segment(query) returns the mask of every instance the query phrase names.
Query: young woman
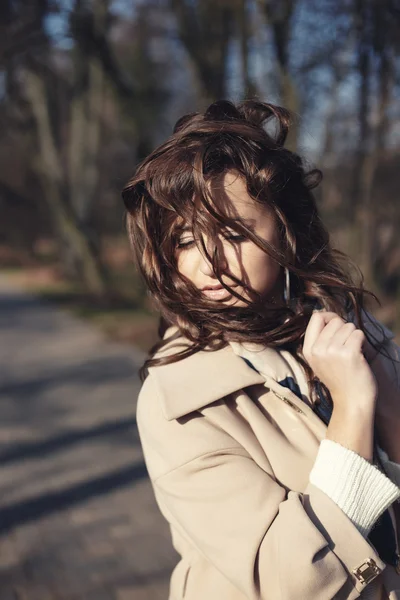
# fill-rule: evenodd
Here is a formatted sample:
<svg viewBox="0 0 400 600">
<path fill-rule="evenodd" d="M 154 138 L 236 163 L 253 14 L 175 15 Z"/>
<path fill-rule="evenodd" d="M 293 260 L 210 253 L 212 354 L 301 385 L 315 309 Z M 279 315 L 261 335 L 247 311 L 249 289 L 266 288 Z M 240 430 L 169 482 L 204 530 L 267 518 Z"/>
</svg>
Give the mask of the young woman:
<svg viewBox="0 0 400 600">
<path fill-rule="evenodd" d="M 290 121 L 289 112 L 275 105 L 249 100 L 236 105 L 227 101 L 214 102 L 203 114 L 195 113 L 179 118 L 172 136 L 141 163 L 123 192 L 130 242 L 149 291 L 161 313 L 160 338 L 141 372 L 144 382 L 138 399 L 137 421 L 146 464 L 160 510 L 170 525 L 173 543 L 181 558 L 171 576 L 169 600 L 317 600 L 366 598 L 400 600 L 399 536 L 400 460 L 400 395 L 397 377 L 399 352 L 392 335 L 364 309 L 365 289 L 354 281 L 344 255 L 331 247 L 327 231 L 322 224 L 311 189 L 318 184 L 321 174 L 317 169 L 307 172 L 300 157 L 284 147 Z M 277 125 L 274 134 L 264 126 Z"/>
</svg>

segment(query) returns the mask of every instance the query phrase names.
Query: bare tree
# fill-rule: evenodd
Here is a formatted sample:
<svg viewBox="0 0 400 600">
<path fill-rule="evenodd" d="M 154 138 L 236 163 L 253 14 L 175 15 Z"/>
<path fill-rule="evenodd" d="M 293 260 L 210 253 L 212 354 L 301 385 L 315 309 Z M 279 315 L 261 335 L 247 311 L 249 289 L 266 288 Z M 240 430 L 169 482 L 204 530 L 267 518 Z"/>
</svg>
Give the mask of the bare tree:
<svg viewBox="0 0 400 600">
<path fill-rule="evenodd" d="M 234 27 L 234 14 L 237 9 L 235 3 L 228 0 L 221 0 L 217 3 L 212 0 L 169 0 L 171 9 L 176 18 L 179 36 L 191 59 L 195 68 L 201 88 L 201 103 L 205 104 L 226 97 L 227 62 L 229 47 Z"/>
<path fill-rule="evenodd" d="M 299 110 L 299 94 L 297 88 L 290 71 L 289 58 L 289 44 L 291 39 L 293 14 L 298 0 L 257 0 L 259 9 L 265 16 L 272 32 L 279 77 L 281 103 L 292 112 L 292 114 L 297 115 Z M 294 121 L 288 139 L 288 146 L 296 150 L 298 133 L 297 128 L 297 123 Z"/>
<path fill-rule="evenodd" d="M 376 223 L 377 207 L 374 201 L 374 188 L 378 166 L 384 154 L 389 125 L 388 110 L 394 85 L 394 52 L 396 40 L 395 23 L 392 12 L 392 0 L 369 0 L 365 1 L 355 0 L 355 17 L 358 45 L 358 68 L 360 79 L 358 106 L 359 137 L 354 171 L 350 217 L 355 226 L 355 239 L 359 246 L 359 259 L 366 279 L 371 285 L 374 281 L 378 244 Z M 371 88 L 374 82 L 376 90 Z M 374 69 L 373 62 L 377 65 Z"/>
<path fill-rule="evenodd" d="M 90 293 L 99 296 L 105 295 L 106 286 L 95 238 L 89 225 L 98 176 L 98 166 L 97 161 L 100 144 L 105 78 L 103 64 L 90 45 L 77 36 L 72 63 L 72 86 L 68 85 L 68 78 L 58 78 L 54 66 L 38 59 L 29 61 L 25 68 L 25 94 L 30 103 L 35 121 L 39 152 L 35 164 L 59 238 L 65 263 L 70 272 L 79 276 Z M 102 39 L 107 33 L 109 0 L 102 0 L 94 3 L 92 12 L 81 0 L 76 0 L 72 16 L 72 30 L 82 28 L 89 33 L 88 38 Z M 53 86 L 64 86 L 64 94 L 70 97 L 67 115 L 63 115 L 63 104 L 55 97 Z"/>
<path fill-rule="evenodd" d="M 250 62 L 251 58 L 250 53 L 250 45 L 253 35 L 250 18 L 249 17 L 249 2 L 246 0 L 238 0 L 237 4 L 238 4 L 236 17 L 238 25 L 240 45 L 242 70 L 244 97 L 253 97 L 257 95 L 258 91 L 256 83 L 252 79 L 250 75 Z"/>
</svg>

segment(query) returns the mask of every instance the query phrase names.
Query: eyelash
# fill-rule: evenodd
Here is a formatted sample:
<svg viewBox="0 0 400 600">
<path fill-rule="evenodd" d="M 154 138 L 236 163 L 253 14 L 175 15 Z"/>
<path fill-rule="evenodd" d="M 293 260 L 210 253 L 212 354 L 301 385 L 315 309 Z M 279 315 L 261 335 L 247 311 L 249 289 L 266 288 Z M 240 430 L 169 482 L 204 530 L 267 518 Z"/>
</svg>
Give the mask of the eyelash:
<svg viewBox="0 0 400 600">
<path fill-rule="evenodd" d="M 237 235 L 226 236 L 225 239 L 229 239 L 234 240 L 237 242 L 244 241 L 247 239 L 245 236 L 239 234 Z M 187 248 L 193 245 L 195 240 L 191 240 L 187 242 L 178 242 L 177 247 L 180 248 Z"/>
</svg>

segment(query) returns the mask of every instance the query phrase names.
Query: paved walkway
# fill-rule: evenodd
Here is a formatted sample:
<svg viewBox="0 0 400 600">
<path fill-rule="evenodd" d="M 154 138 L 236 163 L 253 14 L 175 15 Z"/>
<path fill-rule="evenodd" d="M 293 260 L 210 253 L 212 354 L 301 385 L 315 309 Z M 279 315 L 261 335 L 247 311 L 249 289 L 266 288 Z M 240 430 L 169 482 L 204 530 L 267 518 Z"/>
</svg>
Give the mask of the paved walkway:
<svg viewBox="0 0 400 600">
<path fill-rule="evenodd" d="M 91 327 L 15 288 L 0 278 L 0 599 L 8 600 L 167 600 L 170 573 L 178 558 L 171 546 L 168 527 L 155 504 L 143 461 L 135 423 L 135 402 L 140 383 L 136 374 L 143 355 L 130 347 L 105 341 L 101 334 Z"/>
</svg>

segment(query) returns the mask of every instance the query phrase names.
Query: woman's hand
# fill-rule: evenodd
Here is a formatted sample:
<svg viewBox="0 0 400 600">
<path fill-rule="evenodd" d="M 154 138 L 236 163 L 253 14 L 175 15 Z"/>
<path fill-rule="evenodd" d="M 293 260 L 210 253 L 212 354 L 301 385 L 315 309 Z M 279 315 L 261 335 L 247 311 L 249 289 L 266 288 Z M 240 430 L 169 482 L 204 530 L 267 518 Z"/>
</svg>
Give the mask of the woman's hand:
<svg viewBox="0 0 400 600">
<path fill-rule="evenodd" d="M 321 382 L 325 384 L 330 391 L 335 410 L 343 412 L 353 408 L 364 408 L 368 407 L 375 411 L 378 388 L 374 375 L 363 353 L 363 347 L 367 341 L 363 332 L 352 323 L 347 323 L 336 313 L 325 311 L 318 311 L 313 313 L 306 330 L 303 346 L 303 355 Z"/>
</svg>

